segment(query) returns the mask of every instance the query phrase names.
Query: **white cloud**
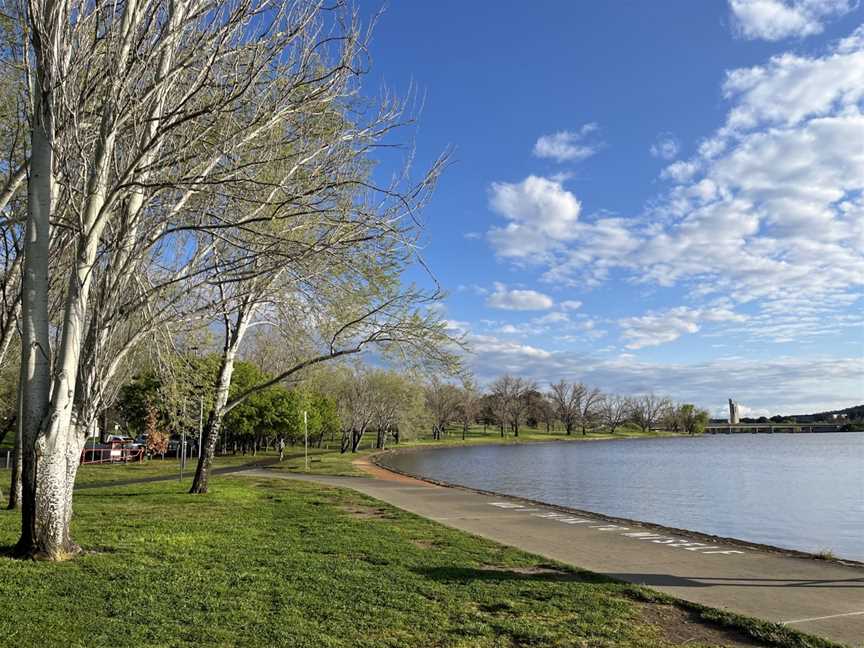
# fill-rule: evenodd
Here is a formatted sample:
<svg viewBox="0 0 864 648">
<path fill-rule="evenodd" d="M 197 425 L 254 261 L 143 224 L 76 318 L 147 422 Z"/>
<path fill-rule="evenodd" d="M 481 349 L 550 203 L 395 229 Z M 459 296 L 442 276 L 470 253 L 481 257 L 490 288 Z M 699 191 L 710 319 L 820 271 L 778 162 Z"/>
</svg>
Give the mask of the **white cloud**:
<svg viewBox="0 0 864 648">
<path fill-rule="evenodd" d="M 864 66 L 864 26 L 820 56 L 777 55 L 763 65 L 729 72 L 723 88 L 730 105 L 726 122 L 700 144 L 698 156 L 670 164 L 662 174 L 678 183 L 638 217 L 579 219 L 578 201 L 562 185 L 536 178 L 551 208 L 531 210 L 514 199 L 498 210 L 511 221 L 507 228 L 494 228 L 487 234 L 499 255 L 523 262 L 529 258 L 547 265 L 543 280 L 560 286 L 591 287 L 618 276 L 639 284 L 685 288 L 697 309 L 707 300 L 724 297 L 734 304 L 755 302 L 754 314 L 774 313 L 791 299 L 842 314 L 864 290 Z M 804 321 L 764 327 L 775 341 L 811 338 L 827 329 Z M 673 339 L 702 324 L 685 316 L 651 339 Z M 637 331 L 663 325 L 650 319 L 633 323 L 630 343 L 643 346 Z M 520 197 L 528 195 L 527 181 L 518 185 Z M 741 328 L 756 338 L 757 326 Z M 844 327 L 843 320 L 833 318 L 832 325 Z"/>
<path fill-rule="evenodd" d="M 661 314 L 649 314 L 638 317 L 626 318 L 619 321 L 622 331 L 621 337 L 626 343 L 627 349 L 637 349 L 650 346 L 654 346 L 677 340 L 683 333 L 696 333 L 700 328 L 695 317 L 686 312 L 680 313 L 668 312 Z"/>
<path fill-rule="evenodd" d="M 545 350 L 532 346 L 509 341 L 501 340 L 493 336 L 475 334 L 470 336 L 468 340 L 472 352 L 479 357 L 496 357 L 499 363 L 499 371 L 517 371 L 526 361 L 535 360 L 542 360 L 550 358 L 552 354 Z"/>
<path fill-rule="evenodd" d="M 532 310 L 546 310 L 551 308 L 554 304 L 554 300 L 550 297 L 542 293 L 533 290 L 519 289 L 508 289 L 507 286 L 501 283 L 495 283 L 495 290 L 487 299 L 487 305 L 496 309 L 525 311 Z"/>
<path fill-rule="evenodd" d="M 567 314 L 560 312 L 553 312 L 536 319 L 536 323 L 541 325 L 558 324 L 566 323 L 571 320 Z"/>
<path fill-rule="evenodd" d="M 846 14 L 856 8 L 858 4 L 856 0 L 729 0 L 735 28 L 738 34 L 747 39 L 760 39 L 775 41 L 791 37 L 804 37 L 821 33 L 826 19 Z"/>
<path fill-rule="evenodd" d="M 560 307 L 565 311 L 570 311 L 579 309 L 582 305 L 582 302 L 577 300 L 565 300 L 560 303 Z"/>
<path fill-rule="evenodd" d="M 660 135 L 655 143 L 650 147 L 650 153 L 653 157 L 665 160 L 671 160 L 678 156 L 680 149 L 680 144 L 671 134 L 665 133 Z"/>
<path fill-rule="evenodd" d="M 841 113 L 843 109 L 855 106 L 864 96 L 864 38 L 858 40 L 858 48 L 837 49 L 823 57 L 805 57 L 787 53 L 773 57 L 766 65 L 738 69 L 728 72 L 723 87 L 724 97 L 735 100 L 736 104 L 729 113 L 726 127 L 719 132 L 721 139 L 739 131 L 765 125 L 794 126 L 809 118 Z"/>
<path fill-rule="evenodd" d="M 490 194 L 490 207 L 511 222 L 504 228 L 492 227 L 486 235 L 500 256 L 540 260 L 560 242 L 572 239 L 575 235 L 574 227 L 578 220 L 581 209 L 581 202 L 558 181 L 532 175 L 518 183 L 496 182 L 492 184 Z"/>
<path fill-rule="evenodd" d="M 679 160 L 666 167 L 661 173 L 661 177 L 665 179 L 671 179 L 677 182 L 682 183 L 691 179 L 699 170 L 699 166 L 698 162 L 692 161 L 687 161 Z"/>
<path fill-rule="evenodd" d="M 628 349 L 637 349 L 650 346 L 655 346 L 676 340 L 682 335 L 688 333 L 695 333 L 700 330 L 701 322 L 745 321 L 746 317 L 722 306 L 715 306 L 704 309 L 695 309 L 684 307 L 673 308 L 668 310 L 619 320 L 622 331 L 622 337 Z"/>
<path fill-rule="evenodd" d="M 599 129 L 596 123 L 589 123 L 574 131 L 561 131 L 539 137 L 534 146 L 533 153 L 536 157 L 553 159 L 558 162 L 577 161 L 585 159 L 595 154 L 598 148 L 597 144 L 590 144 L 585 142 L 586 136 Z"/>
</svg>

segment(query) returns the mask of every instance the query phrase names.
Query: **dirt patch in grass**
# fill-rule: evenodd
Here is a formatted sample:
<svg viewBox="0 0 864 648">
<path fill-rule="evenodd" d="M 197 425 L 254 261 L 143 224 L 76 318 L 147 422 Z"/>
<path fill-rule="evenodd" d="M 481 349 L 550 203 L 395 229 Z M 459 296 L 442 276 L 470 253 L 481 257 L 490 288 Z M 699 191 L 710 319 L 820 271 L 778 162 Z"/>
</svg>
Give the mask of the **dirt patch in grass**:
<svg viewBox="0 0 864 648">
<path fill-rule="evenodd" d="M 387 519 L 391 517 L 385 510 L 376 507 L 354 504 L 346 504 L 339 507 L 343 512 L 356 519 Z"/>
<path fill-rule="evenodd" d="M 686 646 L 694 644 L 701 645 L 723 646 L 733 648 L 766 648 L 770 644 L 763 643 L 734 630 L 713 625 L 698 617 L 695 612 L 686 610 L 670 605 L 645 603 L 640 605 L 640 611 L 644 620 L 660 629 L 664 640 L 674 645 Z"/>
<path fill-rule="evenodd" d="M 433 540 L 425 539 L 411 539 L 410 542 L 415 546 L 421 549 L 430 549 L 435 548 L 441 545 Z"/>
</svg>

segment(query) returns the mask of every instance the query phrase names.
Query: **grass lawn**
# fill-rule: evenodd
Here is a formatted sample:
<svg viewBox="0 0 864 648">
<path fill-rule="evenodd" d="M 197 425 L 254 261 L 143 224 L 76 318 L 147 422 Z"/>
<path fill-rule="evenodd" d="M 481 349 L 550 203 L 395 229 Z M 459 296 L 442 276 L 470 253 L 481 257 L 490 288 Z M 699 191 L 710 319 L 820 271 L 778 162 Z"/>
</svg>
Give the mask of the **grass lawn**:
<svg viewBox="0 0 864 648">
<path fill-rule="evenodd" d="M 0 556 L 0 644 L 11 646 L 222 646 L 355 647 L 628 646 L 641 647 L 729 645 L 829 646 L 776 626 L 735 620 L 750 636 L 704 624 L 705 617 L 730 622 L 730 617 L 714 612 L 683 610 L 634 586 L 620 584 L 447 528 L 351 492 L 302 483 L 218 475 L 209 496 L 189 496 L 178 482 L 94 488 L 77 492 L 73 535 L 89 552 L 73 561 L 59 564 L 21 562 Z M 0 546 L 8 549 L 17 537 L 18 513 L 1 511 Z"/>
</svg>

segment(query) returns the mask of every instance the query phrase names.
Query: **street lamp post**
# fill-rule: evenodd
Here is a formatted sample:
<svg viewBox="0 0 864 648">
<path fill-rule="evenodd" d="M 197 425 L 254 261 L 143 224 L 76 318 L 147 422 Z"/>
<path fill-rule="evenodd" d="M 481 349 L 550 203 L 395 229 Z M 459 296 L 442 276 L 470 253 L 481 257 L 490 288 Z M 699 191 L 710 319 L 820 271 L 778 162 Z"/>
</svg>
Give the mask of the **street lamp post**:
<svg viewBox="0 0 864 648">
<path fill-rule="evenodd" d="M 307 411 L 305 410 L 303 411 L 304 433 L 304 450 L 305 470 L 307 473 L 309 469 L 308 448 L 308 428 Z"/>
</svg>

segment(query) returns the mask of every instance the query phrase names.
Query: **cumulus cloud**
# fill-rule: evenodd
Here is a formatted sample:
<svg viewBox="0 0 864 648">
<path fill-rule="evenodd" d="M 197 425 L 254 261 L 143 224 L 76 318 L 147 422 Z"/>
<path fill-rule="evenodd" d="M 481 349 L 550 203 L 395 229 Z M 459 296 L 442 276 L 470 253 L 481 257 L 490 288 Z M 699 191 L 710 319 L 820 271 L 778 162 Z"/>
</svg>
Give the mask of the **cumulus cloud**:
<svg viewBox="0 0 864 648">
<path fill-rule="evenodd" d="M 737 34 L 747 39 L 760 39 L 775 41 L 791 37 L 799 38 L 821 33 L 824 28 L 824 22 L 828 19 L 848 13 L 858 6 L 857 0 L 729 0 L 734 26 Z"/>
<path fill-rule="evenodd" d="M 726 126 L 718 134 L 720 139 L 732 135 L 736 132 L 761 126 L 787 127 L 797 125 L 809 118 L 841 113 L 859 103 L 864 95 L 864 38 L 857 40 L 857 47 L 839 47 L 829 54 L 819 57 L 806 57 L 788 53 L 772 57 L 766 65 L 737 69 L 727 72 L 722 94 L 735 103 L 728 116 Z"/>
<path fill-rule="evenodd" d="M 561 242 L 571 240 L 576 235 L 575 228 L 581 209 L 581 202 L 558 181 L 531 175 L 518 183 L 496 182 L 491 185 L 489 204 L 492 209 L 510 222 L 504 227 L 492 227 L 486 235 L 500 256 L 541 260 Z"/>
<path fill-rule="evenodd" d="M 479 356 L 494 357 L 498 359 L 499 365 L 498 371 L 519 371 L 525 363 L 534 360 L 544 360 L 553 356 L 550 352 L 533 346 L 505 340 L 489 335 L 474 334 L 469 337 L 468 342 L 473 353 Z"/>
<path fill-rule="evenodd" d="M 660 135 L 655 143 L 650 147 L 650 153 L 653 157 L 665 160 L 671 160 L 678 156 L 680 149 L 680 145 L 677 139 L 670 134 L 666 133 Z"/>
<path fill-rule="evenodd" d="M 699 331 L 701 322 L 745 321 L 747 317 L 721 306 L 705 309 L 694 309 L 686 307 L 680 307 L 636 317 L 622 318 L 619 322 L 626 348 L 633 349 L 659 345 L 676 340 L 682 335 Z"/>
<path fill-rule="evenodd" d="M 631 217 L 580 218 L 579 201 L 558 182 L 532 177 L 514 185 L 495 185 L 493 208 L 510 221 L 506 227 L 494 228 L 486 235 L 500 256 L 522 261 L 528 257 L 547 265 L 542 279 L 560 286 L 588 287 L 601 284 L 614 275 L 641 284 L 685 288 L 697 307 L 721 296 L 735 304 L 752 303 L 764 314 L 778 314 L 793 295 L 801 303 L 834 310 L 833 325 L 842 325 L 835 315 L 852 308 L 864 290 L 864 125 L 864 27 L 819 55 L 803 56 L 787 54 L 774 57 L 762 65 L 728 72 L 722 89 L 730 105 L 725 123 L 703 140 L 697 156 L 668 165 L 662 175 L 675 183 L 642 214 Z M 825 329 L 789 322 L 769 339 L 785 341 Z M 679 316 L 664 335 L 671 340 L 701 326 L 702 319 Z M 631 323 L 629 343 L 646 347 L 638 333 L 655 325 L 656 312 Z"/>
<path fill-rule="evenodd" d="M 493 308 L 508 310 L 528 311 L 533 310 L 546 310 L 552 308 L 554 301 L 551 297 L 534 290 L 520 289 L 509 289 L 505 284 L 496 282 L 494 291 L 487 299 L 487 305 Z"/>
<path fill-rule="evenodd" d="M 599 129 L 596 123 L 589 123 L 574 131 L 567 130 L 540 136 L 533 147 L 533 153 L 536 157 L 552 159 L 558 162 L 578 161 L 588 158 L 596 153 L 598 145 L 586 141 L 587 136 Z"/>
</svg>

